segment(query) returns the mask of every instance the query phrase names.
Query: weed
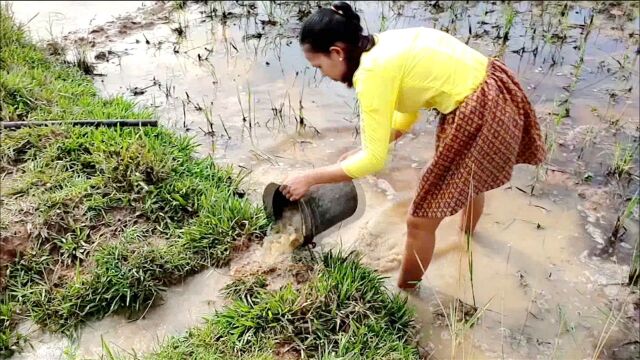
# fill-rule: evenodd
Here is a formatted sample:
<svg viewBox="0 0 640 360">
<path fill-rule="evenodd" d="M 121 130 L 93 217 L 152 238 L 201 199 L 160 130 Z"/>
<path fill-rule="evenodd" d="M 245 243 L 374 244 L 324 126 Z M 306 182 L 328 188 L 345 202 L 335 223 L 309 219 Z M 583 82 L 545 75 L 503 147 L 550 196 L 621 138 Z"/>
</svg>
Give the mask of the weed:
<svg viewBox="0 0 640 360">
<path fill-rule="evenodd" d="M 266 126 L 269 126 L 269 122 L 273 121 L 275 124 L 275 120 L 277 120 L 277 124 L 281 127 L 284 126 L 284 114 L 283 112 L 285 103 L 283 99 L 277 106 L 274 104 L 270 94 L 269 92 L 269 97 L 271 108 L 272 114 L 273 114 L 272 118 L 265 123 Z M 286 93 L 285 96 L 286 98 Z"/>
<path fill-rule="evenodd" d="M 627 229 L 625 225 L 627 221 L 631 218 L 637 209 L 640 202 L 640 198 L 637 192 L 633 197 L 617 216 L 616 221 L 610 234 L 604 246 L 600 249 L 599 254 L 601 256 L 609 256 L 613 254 L 619 243 L 626 233 Z M 638 282 L 635 278 L 634 271 L 637 272 L 637 266 L 635 271 L 634 268 L 636 260 L 637 261 L 635 253 L 632 261 L 629 278 L 629 283 Z M 634 249 L 635 252 L 638 249 Z"/>
<path fill-rule="evenodd" d="M 186 18 L 180 17 L 180 15 L 176 21 L 176 26 L 172 28 L 172 30 L 176 35 L 179 41 L 180 40 L 185 39 L 187 34 L 187 22 Z"/>
<path fill-rule="evenodd" d="M 210 106 L 203 106 L 203 113 L 207 122 L 207 131 L 202 131 L 207 135 L 214 137 L 216 133 L 214 124 L 212 107 L 213 109 L 213 103 L 211 103 Z M 219 119 L 225 133 L 227 139 L 232 139 L 221 116 L 218 114 Z"/>
<path fill-rule="evenodd" d="M 470 279 L 472 296 L 474 306 L 476 305 L 475 292 L 473 274 L 473 254 L 471 246 L 472 235 L 470 233 L 466 233 L 464 236 L 466 241 L 465 242 L 465 246 L 466 246 L 468 266 Z"/>
<path fill-rule="evenodd" d="M 516 14 L 517 14 L 511 3 L 509 2 L 504 9 L 504 20 L 503 33 L 501 37 L 502 43 L 505 44 L 509 39 L 510 32 L 515 20 Z"/>
<path fill-rule="evenodd" d="M 389 20 L 387 16 L 385 15 L 384 8 L 382 8 L 380 12 L 380 21 L 379 19 L 380 27 L 379 32 L 383 32 L 387 30 L 389 26 Z"/>
<path fill-rule="evenodd" d="M 52 39 L 52 40 L 46 43 L 45 47 L 48 55 L 53 57 L 62 58 L 66 53 L 66 49 L 65 45 L 58 41 Z"/>
<path fill-rule="evenodd" d="M 437 294 L 435 295 L 439 308 L 433 313 L 439 318 L 444 318 L 447 327 L 451 338 L 450 358 L 457 358 L 456 354 L 458 346 L 464 342 L 466 333 L 479 322 L 482 316 L 489 306 L 493 299 L 489 300 L 482 308 L 467 304 L 457 298 L 452 301 L 446 309 L 445 307 Z"/>
<path fill-rule="evenodd" d="M 264 8 L 264 10 L 267 16 L 267 20 L 262 24 L 266 25 L 277 25 L 279 21 L 277 20 L 276 13 L 276 6 L 275 2 L 269 1 L 265 1 L 267 2 L 261 2 Z"/>
<path fill-rule="evenodd" d="M 607 318 L 600 335 L 593 354 L 592 358 L 593 360 L 600 359 L 600 355 L 609 337 L 613 331 L 616 327 L 625 312 L 625 309 L 630 300 L 631 296 L 627 296 L 624 300 L 620 305 L 620 308 L 616 311 L 615 304 L 612 304 L 611 308 L 608 310 L 608 314 Z"/>
<path fill-rule="evenodd" d="M 632 169 L 634 165 L 633 161 L 638 150 L 638 146 L 634 146 L 630 144 L 623 145 L 619 143 L 615 143 L 614 152 L 612 162 L 609 167 L 608 174 L 614 176 L 619 179 L 625 175 L 629 174 Z"/>
<path fill-rule="evenodd" d="M 579 161 L 583 157 L 585 150 L 591 148 L 597 139 L 598 133 L 593 126 L 590 126 L 585 130 L 584 135 L 582 142 L 580 146 L 580 150 L 577 158 L 578 158 Z"/>
<path fill-rule="evenodd" d="M 630 269 L 628 277 L 628 285 L 633 287 L 638 288 L 640 281 L 640 248 L 639 241 L 636 241 L 633 252 Z M 635 206 L 637 211 L 638 203 L 638 199 L 637 195 L 634 199 Z"/>
<path fill-rule="evenodd" d="M 172 3 L 173 9 L 178 10 L 183 10 L 186 8 L 187 2 L 188 1 L 182 0 L 173 0 Z"/>
<path fill-rule="evenodd" d="M 412 345 L 414 340 L 412 312 L 408 309 L 405 298 L 389 295 L 383 286 L 382 278 L 372 270 L 363 267 L 354 253 L 346 254 L 323 254 L 321 268 L 317 276 L 298 290 L 288 285 L 275 292 L 266 291 L 258 298 L 250 302 L 239 300 L 207 319 L 204 326 L 192 329 L 184 336 L 171 338 L 155 353 L 147 355 L 147 359 L 206 358 L 274 359 L 285 353 L 311 358 L 418 359 L 417 349 Z M 242 293 L 237 284 L 228 288 Z"/>
<path fill-rule="evenodd" d="M 74 51 L 74 59 L 72 64 L 76 67 L 85 75 L 93 75 L 95 70 L 95 66 L 89 61 L 88 54 L 87 50 L 83 48 L 75 48 Z"/>
<path fill-rule="evenodd" d="M 567 317 L 566 310 L 560 305 L 558 305 L 558 330 L 557 334 L 555 338 L 554 346 L 551 358 L 554 359 L 560 342 L 560 337 L 563 332 L 568 332 L 573 336 L 575 332 L 575 326 L 567 321 Z M 574 340 L 575 342 L 575 337 Z"/>
</svg>

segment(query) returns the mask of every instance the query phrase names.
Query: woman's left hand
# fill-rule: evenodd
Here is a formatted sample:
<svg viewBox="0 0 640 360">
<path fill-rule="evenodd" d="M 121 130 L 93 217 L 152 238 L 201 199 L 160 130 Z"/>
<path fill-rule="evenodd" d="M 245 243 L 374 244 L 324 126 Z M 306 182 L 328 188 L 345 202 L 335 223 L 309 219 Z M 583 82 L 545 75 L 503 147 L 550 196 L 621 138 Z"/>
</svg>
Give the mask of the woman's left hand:
<svg viewBox="0 0 640 360">
<path fill-rule="evenodd" d="M 308 173 L 303 173 L 303 174 L 292 176 L 287 178 L 280 187 L 280 191 L 291 201 L 296 201 L 303 197 L 309 190 L 311 186 L 315 185 L 312 180 L 312 176 Z"/>
</svg>

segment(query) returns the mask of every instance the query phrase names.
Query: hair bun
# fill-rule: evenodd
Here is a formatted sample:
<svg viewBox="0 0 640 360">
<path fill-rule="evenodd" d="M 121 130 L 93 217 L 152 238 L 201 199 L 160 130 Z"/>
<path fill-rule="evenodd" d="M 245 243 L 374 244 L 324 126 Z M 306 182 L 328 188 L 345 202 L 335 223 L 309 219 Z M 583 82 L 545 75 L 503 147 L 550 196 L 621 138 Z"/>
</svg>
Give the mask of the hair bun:
<svg viewBox="0 0 640 360">
<path fill-rule="evenodd" d="M 347 2 L 341 1 L 336 1 L 332 3 L 331 8 L 343 16 L 348 20 L 352 21 L 358 24 L 360 23 L 360 17 Z"/>
</svg>

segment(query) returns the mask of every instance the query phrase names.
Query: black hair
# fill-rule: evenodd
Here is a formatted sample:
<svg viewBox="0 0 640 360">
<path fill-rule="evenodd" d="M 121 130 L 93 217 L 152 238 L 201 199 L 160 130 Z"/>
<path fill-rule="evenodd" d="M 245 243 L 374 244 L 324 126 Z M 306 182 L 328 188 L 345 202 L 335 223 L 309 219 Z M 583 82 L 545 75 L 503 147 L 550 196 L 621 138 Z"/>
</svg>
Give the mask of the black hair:
<svg viewBox="0 0 640 360">
<path fill-rule="evenodd" d="M 330 8 L 321 8 L 317 10 L 305 20 L 300 33 L 300 43 L 303 45 L 309 45 L 314 52 L 323 53 L 328 53 L 330 48 L 337 42 L 342 42 L 349 46 L 356 47 L 359 43 L 362 35 L 363 29 L 360 23 L 360 16 L 354 11 L 350 5 L 342 1 L 338 1 L 333 3 Z"/>
<path fill-rule="evenodd" d="M 372 35 L 363 35 L 363 29 L 360 23 L 360 17 L 349 4 L 343 1 L 336 1 L 328 8 L 320 8 L 307 18 L 303 24 L 300 34 L 299 40 L 301 45 L 308 45 L 313 52 L 322 53 L 329 53 L 331 47 L 340 41 L 346 46 L 345 53 L 347 64 L 347 73 L 343 80 L 348 86 L 352 86 L 352 78 L 359 65 L 361 53 L 370 50 L 374 43 Z"/>
</svg>

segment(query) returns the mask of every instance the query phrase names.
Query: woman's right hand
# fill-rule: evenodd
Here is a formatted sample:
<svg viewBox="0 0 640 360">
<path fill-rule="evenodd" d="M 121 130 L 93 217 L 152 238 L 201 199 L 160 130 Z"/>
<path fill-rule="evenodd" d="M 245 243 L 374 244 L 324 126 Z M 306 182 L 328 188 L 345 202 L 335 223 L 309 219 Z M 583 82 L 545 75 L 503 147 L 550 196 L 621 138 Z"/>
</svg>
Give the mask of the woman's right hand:
<svg viewBox="0 0 640 360">
<path fill-rule="evenodd" d="M 357 148 L 342 154 L 336 163 L 339 163 L 345 160 L 356 153 L 361 149 Z"/>
</svg>

